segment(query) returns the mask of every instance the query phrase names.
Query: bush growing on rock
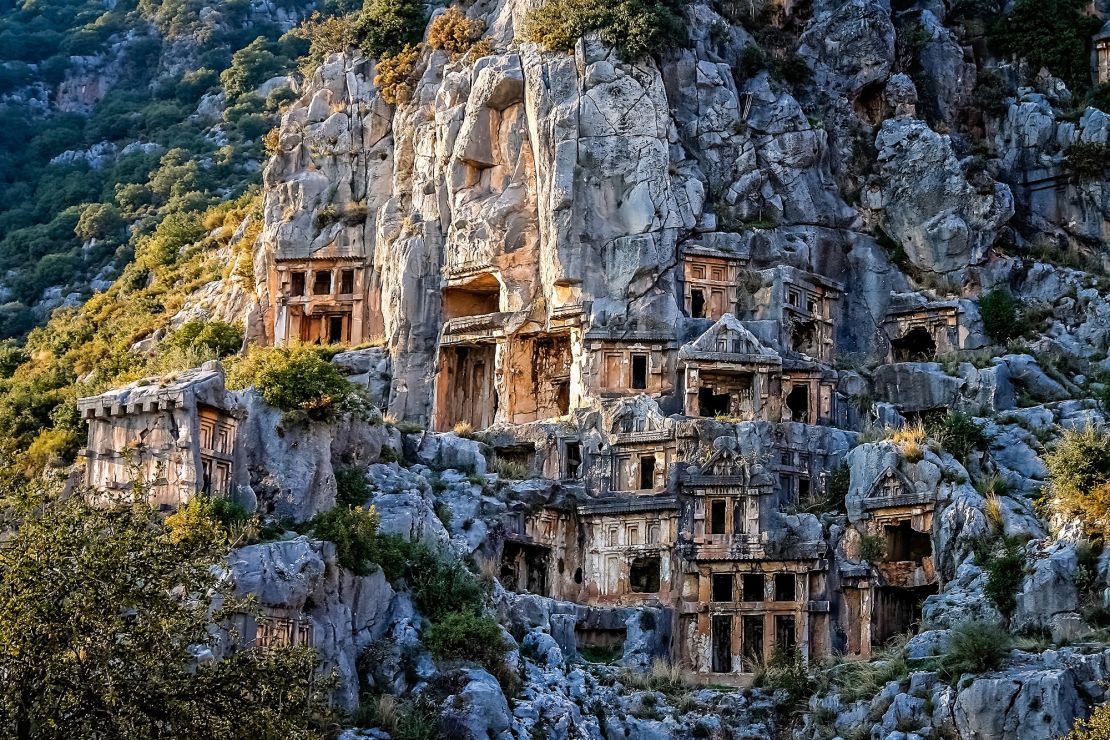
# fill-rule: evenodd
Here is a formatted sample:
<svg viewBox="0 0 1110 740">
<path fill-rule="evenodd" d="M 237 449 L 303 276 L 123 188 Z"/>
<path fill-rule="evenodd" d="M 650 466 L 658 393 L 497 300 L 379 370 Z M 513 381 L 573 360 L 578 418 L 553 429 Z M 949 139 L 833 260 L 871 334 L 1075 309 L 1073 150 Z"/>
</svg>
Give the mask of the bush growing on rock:
<svg viewBox="0 0 1110 740">
<path fill-rule="evenodd" d="M 468 18 L 457 6 L 453 6 L 433 20 L 428 29 L 427 43 L 432 48 L 446 51 L 456 58 L 464 54 L 472 48 L 481 36 L 484 30 L 484 25 L 480 20 Z"/>
<path fill-rule="evenodd" d="M 493 618 L 468 610 L 448 614 L 430 628 L 428 638 L 428 646 L 437 660 L 446 660 L 453 659 L 474 661 L 493 670 L 503 661 L 504 655 L 509 646 L 503 636 L 499 624 Z"/>
<path fill-rule="evenodd" d="M 337 506 L 348 507 L 364 506 L 370 497 L 372 489 L 364 471 L 358 468 L 342 468 L 335 471 L 337 492 L 336 497 Z"/>
<path fill-rule="evenodd" d="M 410 542 L 398 535 L 390 534 L 379 536 L 373 558 L 391 582 L 404 581 L 420 611 L 434 622 L 455 611 L 475 610 L 483 603 L 483 592 L 475 576 L 458 560 L 445 558 L 420 542 Z"/>
<path fill-rule="evenodd" d="M 422 38 L 426 23 L 425 4 L 420 0 L 367 0 L 357 20 L 355 30 L 362 49 L 370 56 L 379 57 L 396 54 L 407 46 L 418 44 Z"/>
<path fill-rule="evenodd" d="M 1072 173 L 1076 180 L 1083 182 L 1101 179 L 1110 164 L 1110 146 L 1097 142 L 1084 142 L 1080 141 L 1068 146 L 1065 152 L 1065 168 Z"/>
<path fill-rule="evenodd" d="M 338 563 L 358 575 L 366 575 L 370 573 L 377 553 L 377 531 L 379 523 L 379 516 L 373 507 L 342 507 L 338 506 L 328 511 L 318 514 L 307 524 L 314 537 L 332 542 L 336 545 Z"/>
<path fill-rule="evenodd" d="M 983 448 L 988 443 L 981 426 L 977 421 L 967 413 L 955 411 L 947 414 L 940 421 L 930 425 L 928 433 L 950 453 L 959 460 L 966 460 L 972 451 Z"/>
<path fill-rule="evenodd" d="M 977 674 L 995 670 L 1001 667 L 1004 658 L 1013 643 L 1009 634 L 999 626 L 985 622 L 964 622 L 953 629 L 948 651 L 941 660 L 941 672 L 951 680 L 965 673 Z"/>
<path fill-rule="evenodd" d="M 1019 312 L 1017 302 L 1009 291 L 1002 288 L 995 288 L 981 297 L 978 302 L 985 333 L 997 342 L 1003 344 L 1024 334 L 1028 327 Z"/>
<path fill-rule="evenodd" d="M 787 701 L 781 708 L 787 711 L 812 693 L 813 682 L 808 673 L 800 651 L 796 647 L 788 649 L 776 644 L 769 659 L 763 666 L 758 666 L 752 685 L 774 691 L 783 691 L 787 696 Z"/>
<path fill-rule="evenodd" d="M 622 0 L 608 4 L 602 0 L 550 0 L 530 12 L 526 20 L 525 38 L 553 50 L 564 50 L 573 47 L 577 39 L 596 30 L 603 42 L 615 48 L 624 60 L 633 61 L 652 54 L 657 54 L 682 42 L 686 36 L 680 5 L 672 0 Z"/>
<path fill-rule="evenodd" d="M 1081 430 L 1065 430 L 1059 444 L 1044 457 L 1050 476 L 1051 490 L 1055 507 L 1066 513 L 1078 514 L 1088 527 L 1104 531 L 1110 526 L 1110 434 L 1093 426 L 1088 426 Z"/>
<path fill-rule="evenodd" d="M 416 81 L 416 71 L 421 49 L 419 44 L 415 46 L 407 45 L 396 53 L 382 57 L 377 65 L 374 83 L 384 101 L 392 105 L 401 105 L 411 101 Z"/>
<path fill-rule="evenodd" d="M 982 564 L 987 573 L 988 578 L 984 591 L 985 595 L 993 601 L 1001 613 L 1007 617 L 1012 614 L 1016 605 L 1016 594 L 1020 591 L 1024 575 L 1025 558 L 1024 549 L 1024 540 L 1018 537 L 1003 537 L 1000 541 L 1000 547 L 989 555 Z"/>
<path fill-rule="evenodd" d="M 886 543 L 885 538 L 880 535 L 865 534 L 860 537 L 860 556 L 862 559 L 872 563 L 882 561 L 886 555 Z"/>
<path fill-rule="evenodd" d="M 211 320 L 205 321 L 195 320 L 187 322 L 177 329 L 167 340 L 167 346 L 183 349 L 194 349 L 216 358 L 224 358 L 239 351 L 243 342 L 243 331 L 240 326 L 219 320 Z"/>
<path fill-rule="evenodd" d="M 991 31 L 991 41 L 1001 53 L 1018 55 L 1029 63 L 1034 73 L 1044 66 L 1054 75 L 1064 80 L 1073 91 L 1085 91 L 1090 83 L 1089 45 L 1091 36 L 1099 30 L 1102 21 L 1086 13 L 1087 0 L 1017 0 L 1009 14 L 1000 18 Z"/>
<path fill-rule="evenodd" d="M 355 401 L 354 389 L 335 366 L 328 362 L 325 350 L 314 345 L 297 345 L 253 349 L 239 362 L 232 367 L 228 377 L 228 386 L 234 388 L 253 386 L 267 403 L 285 412 L 305 412 L 312 420 L 325 420 L 350 407 Z"/>
<path fill-rule="evenodd" d="M 1086 719 L 1078 719 L 1069 734 L 1065 736 L 1063 740 L 1107 740 L 1110 736 L 1110 703 L 1099 704 L 1094 708 L 1090 717 Z"/>
<path fill-rule="evenodd" d="M 307 78 L 328 55 L 345 51 L 357 42 L 356 20 L 355 16 L 335 15 L 323 16 L 315 10 L 311 15 L 289 33 L 305 40 L 309 43 L 308 53 L 301 59 L 301 69 Z"/>
</svg>

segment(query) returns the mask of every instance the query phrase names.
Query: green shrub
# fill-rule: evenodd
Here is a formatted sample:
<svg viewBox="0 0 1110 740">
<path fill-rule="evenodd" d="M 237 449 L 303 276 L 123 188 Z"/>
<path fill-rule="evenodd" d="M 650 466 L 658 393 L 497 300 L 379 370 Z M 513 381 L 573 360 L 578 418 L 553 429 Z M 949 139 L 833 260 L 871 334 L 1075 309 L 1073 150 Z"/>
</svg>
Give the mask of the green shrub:
<svg viewBox="0 0 1110 740">
<path fill-rule="evenodd" d="M 956 411 L 948 413 L 938 422 L 933 422 L 928 425 L 928 434 L 939 443 L 950 453 L 959 460 L 966 460 L 971 452 L 986 446 L 987 439 L 983 432 L 981 425 L 968 414 Z"/>
<path fill-rule="evenodd" d="M 407 45 L 417 45 L 422 39 L 426 23 L 425 5 L 421 0 L 367 0 L 356 22 L 355 33 L 361 47 L 369 56 L 378 57 L 397 54 Z"/>
<path fill-rule="evenodd" d="M 87 205 L 83 208 L 75 229 L 76 236 L 84 240 L 95 239 L 103 239 L 118 236 L 125 223 L 114 205 L 106 203 L 95 203 Z"/>
<path fill-rule="evenodd" d="M 977 75 L 976 86 L 973 94 L 976 107 L 986 113 L 997 117 L 1005 113 L 1008 108 L 1008 99 L 1016 95 L 1016 90 L 1004 80 L 1001 76 L 989 69 L 980 69 Z"/>
<path fill-rule="evenodd" d="M 499 624 L 492 618 L 467 610 L 447 614 L 439 621 L 433 624 L 428 633 L 427 644 L 436 660 L 470 660 L 491 668 L 502 662 L 508 645 L 502 634 Z"/>
<path fill-rule="evenodd" d="M 787 698 L 784 708 L 795 706 L 812 693 L 813 682 L 807 671 L 803 658 L 798 648 L 787 649 L 775 644 L 770 660 L 757 670 L 753 685 L 773 691 L 786 692 Z"/>
<path fill-rule="evenodd" d="M 1000 541 L 1001 547 L 987 556 L 984 567 L 988 577 L 984 592 L 995 604 L 1001 613 L 1006 616 L 1011 615 L 1016 605 L 1016 594 L 1020 591 L 1024 577 L 1025 558 L 1024 551 L 1024 540 L 1018 537 L 1003 537 Z"/>
<path fill-rule="evenodd" d="M 272 348 L 255 348 L 240 362 L 234 365 L 228 375 L 229 386 L 235 388 L 253 385 L 267 403 L 285 412 L 305 411 L 311 419 L 320 420 L 330 418 L 343 409 L 353 394 L 353 389 L 337 368 L 325 359 L 325 351 L 318 347 L 299 344 Z"/>
<path fill-rule="evenodd" d="M 1017 302 L 1009 291 L 1002 288 L 996 288 L 980 297 L 978 302 L 980 314 L 983 322 L 985 332 L 998 343 L 1003 344 L 1022 335 L 1027 331 L 1028 327 L 1019 311 Z"/>
<path fill-rule="evenodd" d="M 1066 148 L 1064 166 L 1078 181 L 1082 182 L 1101 179 L 1110 165 L 1110 147 L 1102 143 L 1081 141 L 1070 145 Z"/>
<path fill-rule="evenodd" d="M 1110 434 L 1093 426 L 1088 426 L 1081 430 L 1065 430 L 1059 444 L 1044 457 L 1050 476 L 1051 491 L 1055 506 L 1063 512 L 1078 514 L 1088 527 L 1104 531 L 1110 526 Z"/>
<path fill-rule="evenodd" d="M 598 32 L 602 41 L 615 48 L 623 59 L 633 61 L 649 55 L 656 54 L 683 42 L 686 36 L 680 5 L 674 0 L 620 0 L 609 4 L 601 0 L 549 0 L 530 12 L 527 18 L 524 33 L 528 40 L 554 50 L 565 50 L 573 47 L 577 39 L 592 31 Z"/>
<path fill-rule="evenodd" d="M 1012 643 L 1010 635 L 999 626 L 984 622 L 965 622 L 952 629 L 951 639 L 947 653 L 943 657 L 941 663 L 941 672 L 951 680 L 965 673 L 977 674 L 995 670 L 1001 667 L 1004 658 Z"/>
<path fill-rule="evenodd" d="M 849 491 L 851 479 L 851 472 L 848 464 L 843 464 L 827 476 L 825 484 L 825 495 L 828 500 L 839 508 L 843 508 L 845 500 Z"/>
<path fill-rule="evenodd" d="M 338 507 L 318 514 L 307 524 L 314 537 L 335 543 L 337 550 L 337 559 L 340 564 L 358 575 L 368 575 L 371 571 L 371 566 L 377 552 L 377 533 L 379 518 L 374 508 L 350 507 Z"/>
<path fill-rule="evenodd" d="M 860 555 L 862 559 L 873 563 L 882 561 L 886 556 L 886 541 L 884 537 L 880 535 L 865 534 L 860 537 Z"/>
<path fill-rule="evenodd" d="M 417 606 L 422 613 L 434 622 L 455 611 L 477 610 L 483 602 L 483 593 L 476 577 L 458 560 L 445 558 L 420 542 L 410 542 L 398 535 L 387 534 L 379 536 L 372 559 L 381 566 L 386 576 L 391 582 L 404 581 Z"/>
<path fill-rule="evenodd" d="M 353 16 L 339 15 L 323 15 L 318 11 L 314 11 L 310 16 L 290 32 L 309 42 L 309 50 L 301 60 L 301 68 L 307 78 L 328 55 L 345 51 L 356 43 L 357 35 L 355 24 L 357 19 Z"/>
<path fill-rule="evenodd" d="M 1073 91 L 1085 91 L 1090 83 L 1090 67 L 1089 46 L 1092 35 L 1098 31 L 1103 21 L 1087 13 L 1088 2 L 1084 0 L 1017 0 L 1009 14 L 1000 18 L 991 30 L 991 43 L 1003 54 L 1015 54 L 1029 62 L 1034 73 L 1042 67 L 1064 80 Z"/>
<path fill-rule="evenodd" d="M 336 497 L 337 506 L 344 507 L 352 507 L 365 506 L 373 491 L 363 469 L 356 468 L 342 468 L 335 471 L 337 492 Z"/>
<path fill-rule="evenodd" d="M 205 321 L 195 320 L 184 323 L 166 340 L 168 346 L 184 349 L 195 349 L 217 358 L 222 358 L 237 353 L 243 345 L 243 330 L 239 325 L 213 319 Z"/>
</svg>

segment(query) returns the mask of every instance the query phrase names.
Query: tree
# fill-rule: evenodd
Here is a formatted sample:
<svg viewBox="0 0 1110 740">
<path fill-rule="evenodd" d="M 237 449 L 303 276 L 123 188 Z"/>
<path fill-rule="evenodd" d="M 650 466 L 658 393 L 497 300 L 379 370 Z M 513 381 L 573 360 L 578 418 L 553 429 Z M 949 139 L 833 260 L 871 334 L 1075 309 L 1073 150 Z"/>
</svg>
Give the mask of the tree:
<svg viewBox="0 0 1110 740">
<path fill-rule="evenodd" d="M 310 419 L 324 420 L 332 417 L 353 400 L 354 389 L 337 368 L 326 359 L 322 349 L 313 345 L 298 345 L 253 349 L 243 360 L 233 367 L 228 379 L 230 387 L 244 387 L 253 385 L 267 403 L 285 412 L 305 412 Z"/>
<path fill-rule="evenodd" d="M 1073 91 L 1085 91 L 1090 83 L 1089 45 L 1091 36 L 1100 28 L 1102 20 L 1087 14 L 1088 1 L 1084 0 L 1017 0 L 1009 14 L 998 20 L 991 32 L 991 40 L 1001 53 L 1020 56 L 1029 62 L 1034 73 L 1042 67 L 1064 80 Z"/>
<path fill-rule="evenodd" d="M 76 235 L 84 240 L 96 238 L 101 239 L 117 236 L 125 224 L 119 213 L 118 209 L 113 205 L 105 203 L 92 203 L 83 208 L 75 229 Z"/>
<path fill-rule="evenodd" d="M 1110 434 L 1093 426 L 1088 426 L 1081 430 L 1066 430 L 1059 444 L 1044 457 L 1050 473 L 1051 487 L 1056 506 L 1065 512 L 1078 514 L 1087 526 L 1104 530 L 1110 527 Z"/>
<path fill-rule="evenodd" d="M 310 648 L 232 651 L 220 660 L 197 661 L 194 656 L 234 635 L 213 626 L 213 619 L 245 606 L 233 598 L 213 567 L 227 551 L 227 537 L 175 537 L 158 513 L 143 503 L 108 503 L 92 506 L 81 492 L 64 499 L 45 494 L 22 492 L 11 535 L 0 550 L 0 734 L 17 738 L 120 737 L 137 738 L 321 738 L 317 723 L 328 715 L 325 694 L 330 682 L 316 677 L 316 653 Z"/>
<path fill-rule="evenodd" d="M 1002 288 L 996 288 L 980 297 L 978 302 L 980 314 L 983 322 L 984 330 L 991 338 L 1000 343 L 1005 343 L 1024 334 L 1027 327 L 1019 312 L 1017 302 L 1009 291 Z"/>
<path fill-rule="evenodd" d="M 371 56 L 378 57 L 399 53 L 406 45 L 415 45 L 421 41 L 426 23 L 425 6 L 421 0 L 367 0 L 356 24 L 356 35 L 360 39 L 362 49 Z"/>
</svg>

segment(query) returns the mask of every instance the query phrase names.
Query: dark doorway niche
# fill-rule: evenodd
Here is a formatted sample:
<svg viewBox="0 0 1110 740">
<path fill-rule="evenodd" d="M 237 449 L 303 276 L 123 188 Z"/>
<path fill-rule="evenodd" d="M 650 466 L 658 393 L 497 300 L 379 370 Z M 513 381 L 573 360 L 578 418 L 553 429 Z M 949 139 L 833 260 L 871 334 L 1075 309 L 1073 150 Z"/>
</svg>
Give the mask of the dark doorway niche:
<svg viewBox="0 0 1110 740">
<path fill-rule="evenodd" d="M 712 663 L 711 670 L 716 673 L 728 673 L 732 671 L 732 623 L 733 619 L 731 615 L 714 615 L 711 622 L 712 642 Z"/>
<path fill-rule="evenodd" d="M 730 397 L 727 393 L 721 394 L 714 394 L 712 388 L 702 387 L 698 390 L 699 416 L 710 418 L 721 416 L 728 416 L 730 408 Z"/>
<path fill-rule="evenodd" d="M 630 565 L 629 580 L 631 591 L 638 593 L 658 593 L 660 588 L 660 558 L 651 556 L 634 558 Z"/>
<path fill-rule="evenodd" d="M 790 420 L 794 422 L 809 423 L 809 388 L 808 384 L 794 384 L 786 399 L 786 403 L 790 413 Z"/>
<path fill-rule="evenodd" d="M 904 336 L 892 341 L 892 353 L 894 362 L 928 362 L 934 360 L 936 355 L 936 343 L 930 332 L 921 326 L 911 330 Z"/>
</svg>

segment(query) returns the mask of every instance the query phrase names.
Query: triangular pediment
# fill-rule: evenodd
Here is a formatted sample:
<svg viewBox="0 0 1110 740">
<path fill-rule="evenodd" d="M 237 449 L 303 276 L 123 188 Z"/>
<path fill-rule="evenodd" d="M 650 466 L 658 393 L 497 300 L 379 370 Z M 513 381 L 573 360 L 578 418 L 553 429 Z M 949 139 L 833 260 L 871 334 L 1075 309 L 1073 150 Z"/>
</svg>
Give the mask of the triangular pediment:
<svg viewBox="0 0 1110 740">
<path fill-rule="evenodd" d="M 909 494 L 913 492 L 912 487 L 902 474 L 893 468 L 887 467 L 878 477 L 873 484 L 867 498 L 872 499 L 886 499 L 895 498 Z"/>
<path fill-rule="evenodd" d="M 700 359 L 717 355 L 741 358 L 746 361 L 774 364 L 781 364 L 781 358 L 778 353 L 765 345 L 736 318 L 730 314 L 726 314 L 695 340 L 683 346 L 679 355 L 682 359 Z"/>
</svg>

